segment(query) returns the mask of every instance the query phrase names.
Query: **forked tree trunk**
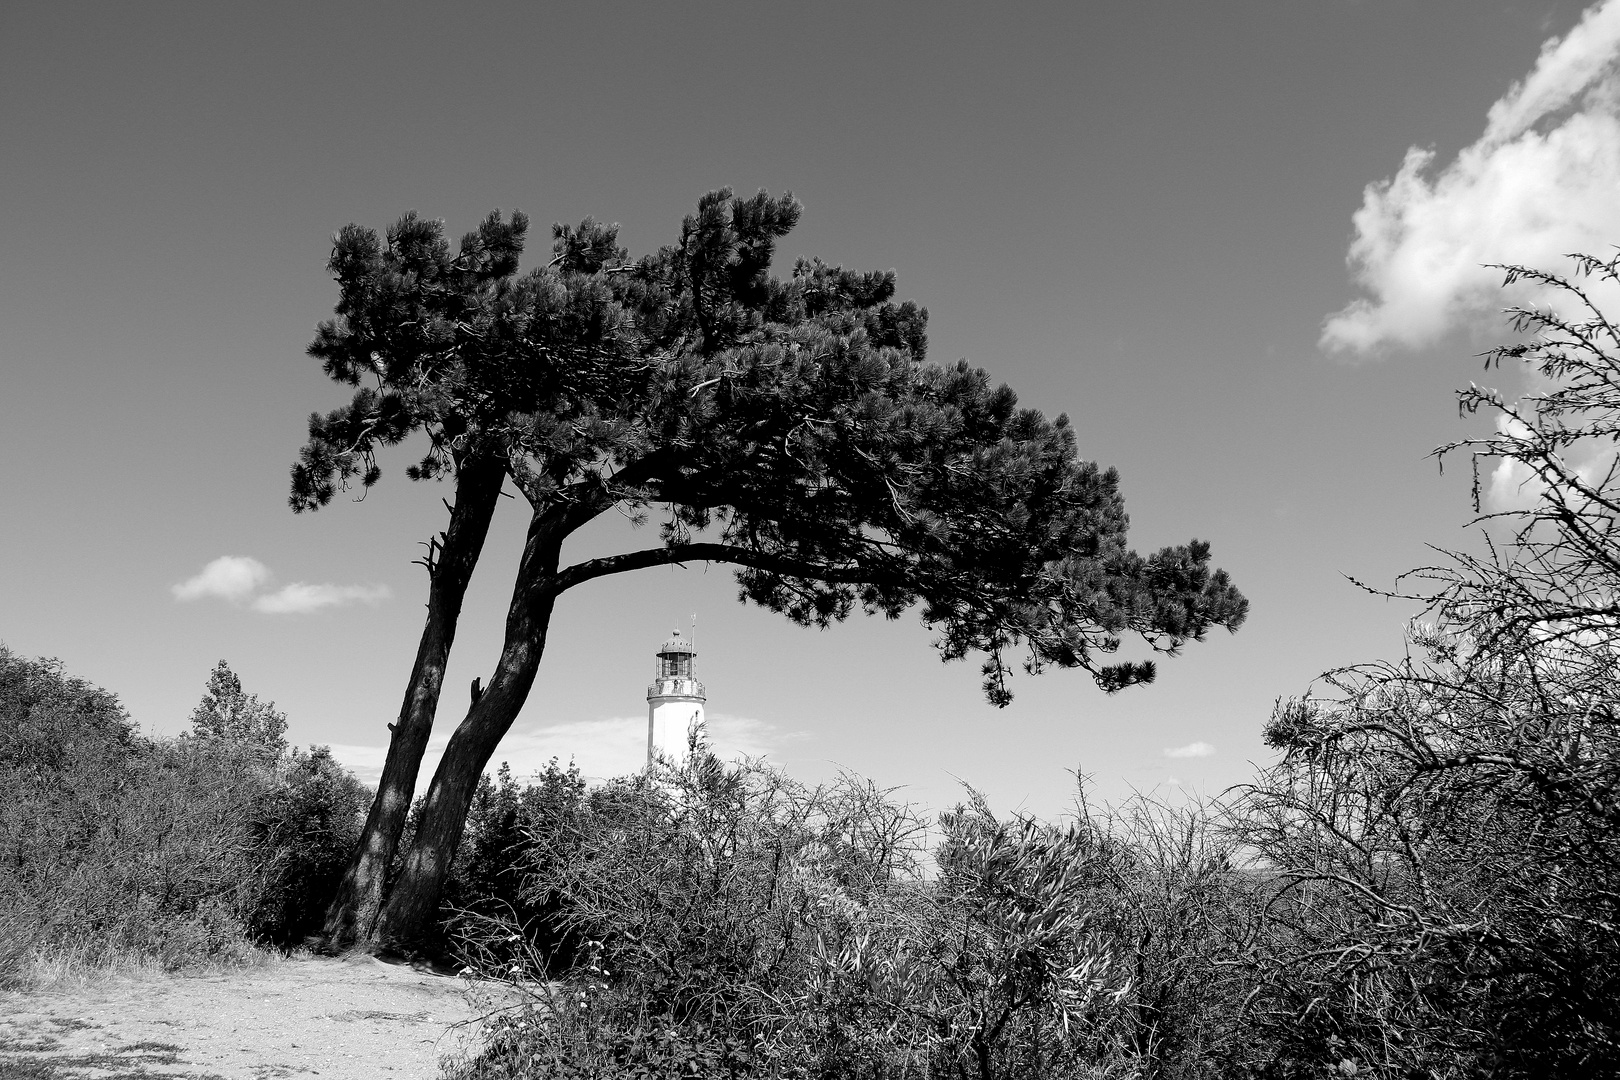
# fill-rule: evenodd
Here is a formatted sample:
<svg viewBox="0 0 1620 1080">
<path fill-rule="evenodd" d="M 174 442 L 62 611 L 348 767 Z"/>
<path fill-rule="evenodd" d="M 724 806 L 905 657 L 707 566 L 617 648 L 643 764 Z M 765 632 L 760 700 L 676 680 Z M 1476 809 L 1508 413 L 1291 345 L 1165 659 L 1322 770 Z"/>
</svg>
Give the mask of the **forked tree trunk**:
<svg viewBox="0 0 1620 1080">
<path fill-rule="evenodd" d="M 436 558 L 431 560 L 428 612 L 416 659 L 397 722 L 393 726 L 383 772 L 365 825 L 327 912 L 322 935 L 322 948 L 333 952 L 374 945 L 388 868 L 395 855 L 411 804 L 421 763 L 427 746 L 465 593 L 482 549 L 506 473 L 500 461 L 478 456 L 461 464 L 456 477 L 456 500 Z"/>
<path fill-rule="evenodd" d="M 563 531 L 549 528 L 538 515 L 531 527 L 508 616 L 502 653 L 496 670 L 486 688 L 451 737 L 426 794 L 419 822 L 398 880 L 393 884 L 376 935 L 382 947 L 409 954 L 417 952 L 432 939 L 443 884 L 452 864 L 479 777 L 526 701 L 542 656 L 556 596 L 554 589 Z"/>
</svg>

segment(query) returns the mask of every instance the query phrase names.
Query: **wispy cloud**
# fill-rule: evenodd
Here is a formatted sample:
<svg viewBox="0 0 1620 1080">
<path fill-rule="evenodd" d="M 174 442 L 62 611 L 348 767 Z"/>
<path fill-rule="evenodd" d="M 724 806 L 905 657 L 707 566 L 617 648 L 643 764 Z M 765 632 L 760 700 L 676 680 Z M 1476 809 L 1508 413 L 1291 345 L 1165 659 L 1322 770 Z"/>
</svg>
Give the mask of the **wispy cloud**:
<svg viewBox="0 0 1620 1080">
<path fill-rule="evenodd" d="M 1411 147 L 1395 177 L 1367 186 L 1347 258 L 1355 280 L 1367 294 L 1326 320 L 1320 342 L 1329 351 L 1368 353 L 1389 346 L 1422 347 L 1486 314 L 1492 330 L 1500 329 L 1501 274 L 1481 264 L 1515 263 L 1554 268 L 1570 252 L 1604 253 L 1620 238 L 1620 0 L 1606 0 L 1592 7 L 1564 38 L 1547 40 L 1533 70 L 1490 108 L 1482 136 L 1438 170 L 1433 149 Z M 1555 296 L 1520 293 L 1514 302 L 1550 303 Z"/>
<path fill-rule="evenodd" d="M 574 761 L 586 777 L 596 780 L 628 775 L 641 768 L 646 762 L 647 718 L 643 715 L 514 727 L 501 742 L 485 771 L 494 772 L 502 762 L 508 763 L 514 775 L 521 778 L 543 771 L 552 757 L 564 764 Z M 711 746 L 722 759 L 775 756 L 784 744 L 802 737 L 799 733 L 785 732 L 769 721 L 726 714 L 710 714 L 706 720 Z M 380 776 L 387 748 L 382 746 L 332 745 L 333 755 L 363 780 L 374 785 Z M 447 726 L 429 741 L 417 788 L 424 791 L 443 753 L 451 729 Z"/>
<path fill-rule="evenodd" d="M 1179 747 L 1163 749 L 1163 755 L 1168 758 L 1179 759 L 1208 757 L 1215 753 L 1215 746 L 1203 741 L 1196 741 Z"/>
<path fill-rule="evenodd" d="M 553 757 L 564 763 L 575 761 L 585 775 L 598 779 L 631 774 L 646 761 L 647 719 L 643 717 L 616 717 L 514 728 L 502 741 L 490 765 L 509 762 L 515 775 L 528 775 L 542 770 Z"/>
<path fill-rule="evenodd" d="M 354 585 L 291 583 L 273 592 L 261 591 L 274 576 L 263 563 L 250 557 L 226 555 L 211 561 L 196 575 L 171 587 L 172 594 L 180 601 L 192 601 L 208 598 L 224 600 L 265 614 L 304 614 L 327 608 L 356 603 L 376 604 L 390 597 L 390 591 L 384 584 Z"/>
<path fill-rule="evenodd" d="M 380 778 L 386 755 L 386 747 L 352 744 L 334 744 L 328 747 L 336 760 L 364 782 L 375 787 Z M 431 775 L 431 770 L 423 769 L 423 780 L 418 785 L 419 790 L 427 777 Z"/>
<path fill-rule="evenodd" d="M 257 596 L 251 605 L 254 610 L 271 614 L 301 614 L 357 602 L 375 604 L 389 597 L 391 592 L 385 585 L 357 585 L 311 584 L 299 582 L 287 585 L 275 592 Z"/>
<path fill-rule="evenodd" d="M 270 570 L 252 557 L 224 555 L 210 562 L 196 575 L 170 588 L 177 600 L 188 601 L 206 598 L 216 598 L 234 602 L 241 602 L 253 594 L 270 576 Z"/>
</svg>

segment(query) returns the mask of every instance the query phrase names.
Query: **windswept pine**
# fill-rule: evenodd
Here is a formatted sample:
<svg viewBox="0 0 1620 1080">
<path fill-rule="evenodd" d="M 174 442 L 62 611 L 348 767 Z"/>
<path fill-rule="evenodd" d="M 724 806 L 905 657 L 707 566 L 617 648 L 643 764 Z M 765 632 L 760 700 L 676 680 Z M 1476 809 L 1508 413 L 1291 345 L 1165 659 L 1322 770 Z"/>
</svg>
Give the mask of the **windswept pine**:
<svg viewBox="0 0 1620 1080">
<path fill-rule="evenodd" d="M 452 252 L 441 225 L 409 213 L 383 235 L 352 224 L 337 236 L 330 263 L 341 299 L 309 349 L 332 378 L 358 388 L 350 405 L 311 419 L 309 438 L 293 471 L 293 509 L 316 509 L 347 485 L 377 482 L 379 450 L 422 431 L 430 449 L 407 475 L 455 482 L 449 525 L 429 549 L 429 614 L 368 826 L 327 924 L 329 946 L 382 941 L 407 948 L 429 928 L 477 780 L 526 700 L 543 653 L 556 597 L 597 577 L 655 566 L 705 561 L 734 564 L 742 597 L 805 625 L 825 626 L 860 609 L 892 618 L 917 607 L 947 661 L 980 655 L 988 700 L 1004 706 L 1015 652 L 1031 674 L 1050 666 L 1084 669 L 1108 693 L 1153 680 L 1154 663 L 1111 658 L 1127 635 L 1169 654 L 1216 626 L 1237 629 L 1248 605 L 1199 540 L 1144 556 L 1129 549 L 1118 473 L 1081 457 L 1067 418 L 1049 419 L 965 361 L 943 365 L 926 361 L 926 310 L 895 298 L 894 272 L 860 272 L 801 258 L 786 279 L 771 275 L 777 242 L 795 226 L 802 208 L 790 195 L 740 198 L 725 189 L 703 196 L 672 244 L 633 260 L 608 225 L 554 226 L 550 260 L 520 276 L 528 219 L 493 213 Z M 454 734 L 425 796 L 420 823 L 384 910 L 383 881 L 411 802 L 464 592 L 506 479 L 524 496 L 532 512 L 497 666 Z M 660 524 L 656 543 L 563 565 L 563 541 L 610 510 Z"/>
</svg>

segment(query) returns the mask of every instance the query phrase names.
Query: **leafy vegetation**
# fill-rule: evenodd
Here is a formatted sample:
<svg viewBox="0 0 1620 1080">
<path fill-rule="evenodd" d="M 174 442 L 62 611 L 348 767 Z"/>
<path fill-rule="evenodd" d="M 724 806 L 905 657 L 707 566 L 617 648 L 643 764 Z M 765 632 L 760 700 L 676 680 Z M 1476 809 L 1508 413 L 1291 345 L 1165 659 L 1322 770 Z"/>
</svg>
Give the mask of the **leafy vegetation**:
<svg viewBox="0 0 1620 1080">
<path fill-rule="evenodd" d="M 280 740 L 285 718 L 240 691 L 239 681 L 221 662 L 190 731 L 179 740 L 142 738 L 114 695 L 66 674 L 57 661 L 21 659 L 0 645 L 0 980 L 22 979 L 39 954 L 68 954 L 91 965 L 140 958 L 168 968 L 245 959 L 258 943 L 289 946 L 318 927 L 321 908 L 358 831 L 358 816 L 370 794 L 322 749 L 285 751 Z"/>
<path fill-rule="evenodd" d="M 1561 296 L 1562 310 L 1517 312 L 1522 340 L 1488 359 L 1525 364 L 1540 390 L 1516 402 L 1478 386 L 1461 393 L 1463 409 L 1496 415 L 1492 433 L 1441 448 L 1440 455 L 1466 453 L 1511 501 L 1478 507 L 1482 554 L 1456 553 L 1406 579 L 1427 609 L 1404 659 L 1333 671 L 1308 696 L 1279 704 L 1265 732 L 1281 759 L 1215 808 L 1170 808 L 1139 801 L 1110 814 L 1080 804 L 1067 825 L 997 818 L 979 798 L 940 818 L 934 874 L 919 873 L 916 817 L 858 784 L 806 790 L 757 765 L 725 766 L 700 753 L 679 771 L 582 798 L 565 839 L 535 827 L 522 861 L 530 889 L 562 897 L 561 920 L 586 944 L 573 971 L 506 1024 L 467 1076 L 1054 1077 L 1528 1077 L 1620 1075 L 1620 535 L 1620 332 L 1588 300 L 1584 278 L 1620 285 L 1620 261 L 1577 260 L 1577 279 L 1511 267 Z M 506 937 L 503 970 L 523 976 Z"/>
<path fill-rule="evenodd" d="M 540 987 L 530 1009 L 505 1017 L 485 1055 L 466 1065 L 466 1076 L 640 1076 L 993 1077 L 1085 1076 L 1134 1063 L 1162 1076 L 1203 1076 L 1238 1037 L 1241 984 L 1219 966 L 1235 952 L 1223 932 L 1253 916 L 1260 894 L 1232 865 L 1209 815 L 1141 803 L 1124 816 L 1083 813 L 1062 827 L 995 815 L 978 795 L 942 818 L 930 868 L 924 818 L 868 782 L 849 777 L 810 789 L 758 763 L 723 764 L 701 748 L 680 766 L 585 792 L 564 815 L 529 824 L 519 870 L 527 897 L 551 900 L 555 925 L 578 943 L 568 970 L 513 923 L 461 916 L 460 953 L 477 969 Z"/>
<path fill-rule="evenodd" d="M 506 769 L 477 781 L 448 873 L 435 945 L 477 973 L 528 989 L 528 1005 L 500 1015 L 482 1052 L 451 1070 L 458 1077 L 756 1077 L 777 1080 L 1100 1078 L 1542 1077 L 1620 1075 L 1620 333 L 1590 303 L 1580 281 L 1514 268 L 1564 296 L 1566 311 L 1520 311 L 1524 340 L 1489 357 L 1526 366 L 1544 388 L 1516 402 L 1477 386 L 1461 394 L 1463 408 L 1497 415 L 1491 433 L 1441 448 L 1514 485 L 1512 502 L 1479 508 L 1480 553 L 1454 553 L 1405 579 L 1426 610 L 1404 658 L 1330 672 L 1306 696 L 1279 704 L 1264 731 L 1279 759 L 1218 804 L 1091 806 L 1082 795 L 1061 823 L 997 814 L 975 793 L 933 821 L 855 776 L 808 787 L 759 762 L 724 763 L 699 744 L 685 761 L 593 787 L 556 762 L 522 785 Z M 169 967 L 236 955 L 248 940 L 287 943 L 316 929 L 357 833 L 367 793 L 322 751 L 286 751 L 284 718 L 219 665 L 185 738 L 142 739 L 111 694 L 0 648 L 0 978 L 18 978 L 40 948 L 148 956 Z M 1581 259 L 1580 273 L 1620 286 L 1620 263 Z"/>
<path fill-rule="evenodd" d="M 504 966 L 522 954 L 545 957 L 546 969 L 560 973 L 573 967 L 581 942 L 564 921 L 566 901 L 558 889 L 533 884 L 538 881 L 557 882 L 564 865 L 578 857 L 575 842 L 581 835 L 581 819 L 590 803 L 603 797 L 589 792 L 575 765 L 562 768 L 554 758 L 543 771 L 520 786 L 504 762 L 494 779 L 483 777 L 475 794 L 461 842 L 447 882 L 441 912 L 446 913 L 442 937 L 434 942 L 436 952 L 450 955 L 469 934 L 482 942 L 476 961 L 483 966 Z M 502 946 L 483 931 L 492 926 L 521 928 L 521 947 Z"/>
</svg>

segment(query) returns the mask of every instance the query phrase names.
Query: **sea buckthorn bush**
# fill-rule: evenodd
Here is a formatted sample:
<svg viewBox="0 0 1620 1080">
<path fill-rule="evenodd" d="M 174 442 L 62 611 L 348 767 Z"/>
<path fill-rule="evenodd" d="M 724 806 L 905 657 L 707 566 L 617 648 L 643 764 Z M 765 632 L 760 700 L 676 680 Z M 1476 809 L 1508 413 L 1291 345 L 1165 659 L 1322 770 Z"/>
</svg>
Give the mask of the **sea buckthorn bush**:
<svg viewBox="0 0 1620 1080">
<path fill-rule="evenodd" d="M 1207 1076 L 1236 1025 L 1182 1013 L 1234 1005 L 1235 981 L 1215 966 L 1229 946 L 1217 930 L 1252 898 L 1241 892 L 1210 815 L 1139 807 L 1140 820 L 1084 814 L 1061 826 L 994 814 L 978 794 L 937 820 L 933 848 L 925 846 L 930 823 L 886 792 L 855 776 L 808 788 L 757 762 L 724 763 L 699 746 L 686 762 L 589 790 L 559 828 L 530 827 L 520 870 L 530 896 L 557 900 L 560 923 L 578 942 L 572 967 L 561 968 L 512 922 L 464 920 L 463 954 L 475 971 L 530 988 L 529 1006 L 499 1018 L 483 1055 L 461 1065 L 460 1077 L 555 1076 L 965 1077 L 990 1078 L 1098 1076 L 1131 1063 L 1136 1075 Z"/>
</svg>

